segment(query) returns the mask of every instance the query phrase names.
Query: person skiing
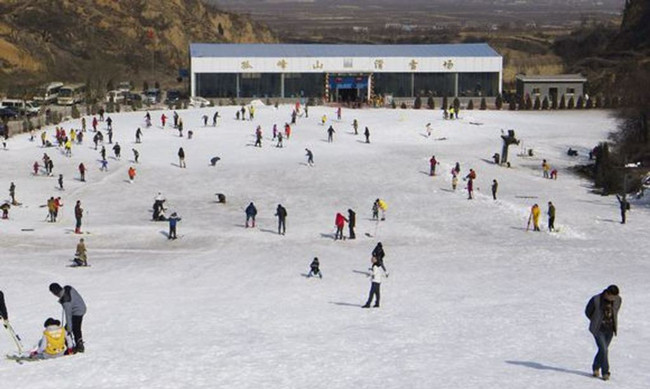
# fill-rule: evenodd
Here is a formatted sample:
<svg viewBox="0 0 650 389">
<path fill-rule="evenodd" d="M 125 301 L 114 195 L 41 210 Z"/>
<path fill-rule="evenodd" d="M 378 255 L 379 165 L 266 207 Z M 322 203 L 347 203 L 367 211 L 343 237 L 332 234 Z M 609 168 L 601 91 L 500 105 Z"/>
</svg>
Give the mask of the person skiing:
<svg viewBox="0 0 650 389">
<path fill-rule="evenodd" d="M 185 159 L 185 153 L 182 147 L 180 147 L 177 154 L 179 159 L 179 167 L 182 168 L 186 168 Z"/>
<path fill-rule="evenodd" d="M 241 119 L 242 121 L 245 120 L 246 108 L 243 106 L 242 105 L 240 112 L 241 110 Z"/>
<path fill-rule="evenodd" d="M 279 217 L 278 218 L 278 234 L 285 235 L 286 231 L 286 222 L 287 212 L 285 208 L 280 204 L 278 204 L 275 216 Z"/>
<path fill-rule="evenodd" d="M 179 137 L 183 137 L 183 132 L 184 126 L 183 122 L 181 118 L 179 118 L 178 121 L 176 128 L 177 128 L 179 133 Z"/>
<path fill-rule="evenodd" d="M 387 203 L 384 201 L 378 198 L 376 201 L 378 207 L 381 212 L 381 219 L 379 220 L 383 221 L 386 219 Z"/>
<path fill-rule="evenodd" d="M 380 288 L 382 279 L 382 275 L 385 275 L 385 273 L 381 267 L 379 261 L 376 257 L 372 257 L 372 267 L 370 268 L 371 286 L 367 302 L 361 308 L 370 308 L 374 296 L 375 303 L 372 307 L 378 308 L 380 305 Z"/>
<path fill-rule="evenodd" d="M 277 142 L 276 147 L 279 148 L 283 148 L 283 136 L 281 132 L 277 134 Z"/>
<path fill-rule="evenodd" d="M 321 118 L 321 125 L 323 125 L 324 126 L 327 121 L 327 117 L 324 113 L 323 116 Z"/>
<path fill-rule="evenodd" d="M 132 150 L 134 157 L 134 161 L 135 163 L 139 163 L 139 151 L 134 148 Z"/>
<path fill-rule="evenodd" d="M 354 119 L 352 125 L 354 130 L 354 134 L 357 135 L 358 135 L 358 120 L 356 119 Z"/>
<path fill-rule="evenodd" d="M 322 274 L 319 268 L 320 265 L 317 257 L 315 257 L 311 263 L 310 266 L 310 270 L 307 276 L 307 278 L 309 278 L 313 276 L 317 276 L 322 279 Z"/>
<path fill-rule="evenodd" d="M 1 217 L 3 220 L 7 220 L 9 217 L 9 209 L 11 208 L 11 204 L 7 201 L 6 201 L 1 205 L 0 206 L 0 210 L 2 211 L 2 215 Z"/>
<path fill-rule="evenodd" d="M 337 109 L 336 113 L 337 115 L 337 120 L 339 120 L 340 121 L 342 117 L 342 108 L 339 106 Z"/>
<path fill-rule="evenodd" d="M 556 211 L 555 207 L 551 201 L 549 201 L 548 204 L 548 209 L 547 213 L 548 217 L 548 228 L 549 232 L 551 232 L 555 231 L 554 223 L 555 219 L 555 215 Z"/>
<path fill-rule="evenodd" d="M 598 377 L 602 373 L 602 379 L 606 381 L 609 380 L 611 375 L 608 357 L 608 348 L 614 336 L 617 335 L 618 322 L 617 317 L 622 303 L 622 299 L 619 295 L 619 288 L 615 285 L 610 285 L 601 293 L 592 297 L 589 301 L 585 309 L 585 314 L 589 321 L 589 330 L 594 337 L 598 350 L 594 358 L 592 366 L 593 377 Z"/>
<path fill-rule="evenodd" d="M 92 123 L 93 131 L 95 132 L 97 131 L 98 121 L 96 117 L 93 117 Z"/>
<path fill-rule="evenodd" d="M 470 168 L 470 172 L 466 175 L 464 179 L 468 181 L 467 187 L 468 195 L 468 199 L 473 199 L 473 183 L 475 178 L 476 180 L 476 174 L 474 170 Z"/>
<path fill-rule="evenodd" d="M 369 138 L 370 136 L 370 132 L 368 127 L 366 125 L 364 133 L 365 139 L 365 143 L 369 144 L 370 142 Z"/>
<path fill-rule="evenodd" d="M 246 221 L 245 225 L 247 229 L 249 226 L 249 220 L 253 221 L 251 227 L 255 228 L 255 219 L 257 212 L 257 210 L 252 201 L 247 207 L 245 210 L 246 217 Z"/>
<path fill-rule="evenodd" d="M 176 227 L 178 222 L 182 220 L 181 219 L 180 216 L 179 218 L 176 212 L 173 212 L 170 216 L 168 220 L 169 222 L 169 227 L 168 240 L 173 239 L 177 239 Z"/>
<path fill-rule="evenodd" d="M 543 174 L 543 178 L 550 178 L 549 174 L 550 170 L 550 165 L 548 164 L 546 159 L 543 159 L 542 166 Z"/>
<path fill-rule="evenodd" d="M 100 167 L 100 171 L 107 171 L 108 169 L 108 162 L 105 158 L 100 161 L 101 165 Z"/>
<path fill-rule="evenodd" d="M 430 137 L 432 132 L 432 130 L 431 123 L 427 123 L 426 126 L 425 131 L 426 129 L 427 137 Z"/>
<path fill-rule="evenodd" d="M 59 190 L 64 190 L 63 183 L 63 175 L 61 174 L 59 174 L 58 180 Z"/>
<path fill-rule="evenodd" d="M 113 148 L 114 153 L 117 160 L 118 159 L 119 161 L 120 157 L 121 147 L 117 141 Z"/>
<path fill-rule="evenodd" d="M 374 220 L 378 220 L 379 218 L 379 208 L 378 199 L 373 203 L 372 210 L 372 219 Z"/>
<path fill-rule="evenodd" d="M 630 209 L 630 205 L 627 199 L 626 200 L 626 195 L 624 194 L 620 197 L 617 193 L 616 197 L 619 203 L 621 216 L 621 224 L 625 224 L 626 222 L 626 212 Z"/>
<path fill-rule="evenodd" d="M 134 167 L 132 165 L 128 170 L 128 176 L 131 184 L 132 182 L 133 184 L 134 179 L 136 175 L 136 171 Z"/>
<path fill-rule="evenodd" d="M 11 181 L 9 189 L 9 193 L 11 198 L 11 205 L 18 205 L 18 203 L 15 198 L 15 191 L 16 187 L 13 181 L 12 183 Z"/>
<path fill-rule="evenodd" d="M 164 113 L 162 114 L 161 115 L 161 121 L 162 127 L 164 130 L 166 123 L 167 117 Z M 174 126 L 176 126 L 178 118 L 178 116 L 176 112 L 174 110 Z"/>
<path fill-rule="evenodd" d="M 335 132 L 334 128 L 330 125 L 327 131 L 328 135 L 328 140 L 327 138 L 328 143 L 332 143 L 333 141 L 333 135 Z"/>
<path fill-rule="evenodd" d="M 257 147 L 262 147 L 262 131 L 261 126 L 258 125 L 255 132 L 256 140 L 254 146 Z"/>
<path fill-rule="evenodd" d="M 82 328 L 83 317 L 86 313 L 87 309 L 86 305 L 83 299 L 76 289 L 68 285 L 62 287 L 57 283 L 51 283 L 49 287 L 50 292 L 58 298 L 58 301 L 62 306 L 65 316 L 65 327 L 69 333 L 72 333 L 74 340 L 74 353 L 81 353 L 85 352 L 85 348 L 83 339 Z"/>
<path fill-rule="evenodd" d="M 343 229 L 345 224 L 348 220 L 340 213 L 337 213 L 335 219 L 335 225 L 337 229 L 335 235 L 335 240 L 341 239 L 342 241 L 344 238 L 343 233 Z"/>
<path fill-rule="evenodd" d="M 212 125 L 215 126 L 217 125 L 218 118 L 220 117 L 218 112 L 217 110 L 213 116 L 212 121 Z"/>
<path fill-rule="evenodd" d="M 285 123 L 284 132 L 285 130 L 285 137 L 288 139 L 286 140 L 290 139 L 291 133 L 291 126 L 289 124 Z"/>
<path fill-rule="evenodd" d="M 76 247 L 75 257 L 74 260 L 74 264 L 77 266 L 87 266 L 87 252 L 84 241 L 84 238 L 80 238 L 80 239 Z"/>
<path fill-rule="evenodd" d="M 110 131 L 112 131 L 112 120 L 110 116 L 106 118 L 107 129 Z"/>
<path fill-rule="evenodd" d="M 81 182 L 85 182 L 85 176 L 86 168 L 83 162 L 79 164 L 78 168 L 80 175 L 80 180 Z"/>
<path fill-rule="evenodd" d="M 142 132 L 140 128 L 137 128 L 135 135 L 136 143 L 141 143 Z"/>
<path fill-rule="evenodd" d="M 8 313 L 5 302 L 4 295 L 2 291 L 0 291 L 0 318 L 3 320 L 3 324 L 5 324 L 4 322 L 8 322 L 9 318 L 8 317 Z"/>
<path fill-rule="evenodd" d="M 296 124 L 297 113 L 295 109 L 292 111 L 291 118 L 291 124 Z"/>
<path fill-rule="evenodd" d="M 313 166 L 314 164 L 313 154 L 311 150 L 307 148 L 304 150 L 306 151 L 307 161 L 308 166 Z"/>
<path fill-rule="evenodd" d="M 456 175 L 459 175 L 460 174 L 461 168 L 459 162 L 456 162 L 455 167 L 452 169 L 455 171 Z"/>
<path fill-rule="evenodd" d="M 111 128 L 110 127 L 107 131 L 108 139 L 108 143 L 111 144 L 112 144 L 112 142 L 113 132 Z"/>
<path fill-rule="evenodd" d="M 493 199 L 493 200 L 497 200 L 497 197 L 498 183 L 496 179 L 493 179 L 493 182 L 491 188 Z"/>
<path fill-rule="evenodd" d="M 217 156 L 216 156 L 212 158 L 211 157 L 210 162 L 211 166 L 216 166 L 216 164 L 221 158 Z"/>
<path fill-rule="evenodd" d="M 83 209 L 81 206 L 80 200 L 77 200 L 74 210 L 75 218 L 76 219 L 75 232 L 77 234 L 82 234 L 81 229 L 83 213 Z"/>
<path fill-rule="evenodd" d="M 33 165 L 33 173 L 35 176 L 38 175 L 39 169 L 40 169 L 40 165 L 39 165 L 38 161 L 35 161 Z"/>
<path fill-rule="evenodd" d="M 531 221 L 532 219 L 534 230 L 535 231 L 541 231 L 539 227 L 539 220 L 540 214 L 541 212 L 539 207 L 538 204 L 534 204 L 531 209 L 531 211 L 528 222 L 527 229 L 528 230 L 530 226 Z"/>
<path fill-rule="evenodd" d="M 436 167 L 439 163 L 436 159 L 435 155 L 434 155 L 430 158 L 429 163 L 430 161 L 430 171 L 429 175 L 431 176 L 435 176 L 435 171 Z"/>
<path fill-rule="evenodd" d="M 70 335 L 63 328 L 60 321 L 49 317 L 44 323 L 44 329 L 42 338 L 39 340 L 37 348 L 29 353 L 29 359 L 50 359 L 60 357 L 74 350 L 74 342 Z"/>
<path fill-rule="evenodd" d="M 348 209 L 348 219 L 349 235 L 348 239 L 356 239 L 356 237 L 354 229 L 356 225 L 356 214 L 352 209 Z"/>
</svg>

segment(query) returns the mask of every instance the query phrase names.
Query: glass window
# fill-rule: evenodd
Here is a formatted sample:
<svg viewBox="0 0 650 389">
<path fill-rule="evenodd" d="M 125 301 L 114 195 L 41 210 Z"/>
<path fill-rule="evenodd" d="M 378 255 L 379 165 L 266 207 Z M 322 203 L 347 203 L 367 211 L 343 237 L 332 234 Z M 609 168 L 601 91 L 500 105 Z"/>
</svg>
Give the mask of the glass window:
<svg viewBox="0 0 650 389">
<path fill-rule="evenodd" d="M 537 95 L 541 94 L 541 91 L 539 87 L 535 88 L 532 88 L 532 94 L 536 94 Z"/>
<path fill-rule="evenodd" d="M 240 80 L 240 92 L 239 97 L 251 97 L 255 98 L 278 97 L 280 96 L 281 88 L 281 77 L 279 73 L 242 73 Z"/>
<path fill-rule="evenodd" d="M 414 76 L 415 89 L 415 94 L 423 97 L 426 96 L 454 96 L 454 74 L 450 73 L 416 73 Z"/>
<path fill-rule="evenodd" d="M 319 98 L 324 95 L 325 77 L 323 73 L 285 73 L 284 87 L 285 93 L 284 97 L 296 97 Z"/>
<path fill-rule="evenodd" d="M 412 97 L 412 84 L 411 86 L 412 77 L 412 73 L 374 73 L 373 78 L 374 90 L 377 95 L 391 94 L 395 97 Z"/>
<path fill-rule="evenodd" d="M 567 88 L 567 94 L 575 94 L 575 88 Z"/>
<path fill-rule="evenodd" d="M 198 73 L 196 76 L 196 92 L 198 96 L 209 98 L 213 98 L 236 97 L 237 90 L 236 89 L 236 79 L 237 75 L 233 73 L 229 74 L 205 73 Z"/>
<path fill-rule="evenodd" d="M 499 73 L 493 72 L 495 73 L 459 73 L 459 79 L 458 92 L 459 96 L 483 97 L 488 96 L 496 96 L 498 92 Z"/>
</svg>

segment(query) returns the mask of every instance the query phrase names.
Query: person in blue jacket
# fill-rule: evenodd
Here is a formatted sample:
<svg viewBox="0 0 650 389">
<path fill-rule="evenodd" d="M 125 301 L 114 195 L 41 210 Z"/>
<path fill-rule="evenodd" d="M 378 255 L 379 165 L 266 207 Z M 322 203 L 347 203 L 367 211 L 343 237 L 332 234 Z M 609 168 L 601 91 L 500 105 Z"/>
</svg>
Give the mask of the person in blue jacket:
<svg viewBox="0 0 650 389">
<path fill-rule="evenodd" d="M 169 230 L 168 239 L 175 239 L 177 238 L 176 229 L 177 222 L 181 220 L 180 216 L 179 218 L 176 212 L 175 212 L 171 214 L 172 215 L 168 218 L 169 224 Z"/>
<path fill-rule="evenodd" d="M 246 216 L 246 228 L 250 227 L 249 226 L 249 221 L 252 221 L 252 227 L 255 227 L 255 219 L 257 212 L 257 210 L 252 201 L 247 207 L 245 210 Z"/>
</svg>

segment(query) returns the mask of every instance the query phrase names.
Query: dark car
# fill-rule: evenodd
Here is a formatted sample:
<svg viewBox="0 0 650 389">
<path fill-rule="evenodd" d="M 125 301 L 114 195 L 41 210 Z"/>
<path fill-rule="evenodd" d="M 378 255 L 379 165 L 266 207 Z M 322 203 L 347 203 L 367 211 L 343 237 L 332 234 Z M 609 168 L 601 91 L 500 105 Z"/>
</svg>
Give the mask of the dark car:
<svg viewBox="0 0 650 389">
<path fill-rule="evenodd" d="M 129 93 L 125 93 L 124 98 L 124 103 L 129 105 L 138 102 L 142 102 L 142 97 L 140 94 L 128 92 Z"/>
<path fill-rule="evenodd" d="M 5 119 L 10 120 L 17 119 L 19 115 L 19 113 L 10 108 L 5 107 L 1 107 L 3 108 L 0 108 L 0 119 Z"/>
</svg>

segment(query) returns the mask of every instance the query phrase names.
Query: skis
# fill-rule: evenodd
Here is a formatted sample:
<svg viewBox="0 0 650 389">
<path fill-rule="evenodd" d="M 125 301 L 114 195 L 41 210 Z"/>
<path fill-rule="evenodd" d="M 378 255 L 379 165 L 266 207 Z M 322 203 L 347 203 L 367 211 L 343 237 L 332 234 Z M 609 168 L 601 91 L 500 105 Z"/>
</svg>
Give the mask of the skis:
<svg viewBox="0 0 650 389">
<path fill-rule="evenodd" d="M 31 362 L 39 360 L 36 358 L 31 358 L 29 353 L 28 352 L 24 352 L 22 353 L 11 353 L 6 355 L 6 359 L 15 361 L 16 362 L 20 364 L 23 364 L 23 362 Z"/>
<path fill-rule="evenodd" d="M 8 321 L 4 321 L 4 327 L 6 328 L 9 335 L 12 339 L 17 347 L 17 351 L 16 355 L 24 355 L 24 350 L 21 339 L 20 338 L 11 325 Z M 21 361 L 17 360 L 17 362 L 22 363 Z M 9 358 L 9 355 L 6 356 Z"/>
</svg>

